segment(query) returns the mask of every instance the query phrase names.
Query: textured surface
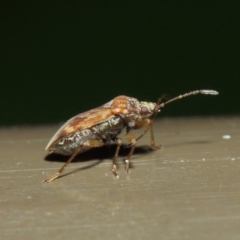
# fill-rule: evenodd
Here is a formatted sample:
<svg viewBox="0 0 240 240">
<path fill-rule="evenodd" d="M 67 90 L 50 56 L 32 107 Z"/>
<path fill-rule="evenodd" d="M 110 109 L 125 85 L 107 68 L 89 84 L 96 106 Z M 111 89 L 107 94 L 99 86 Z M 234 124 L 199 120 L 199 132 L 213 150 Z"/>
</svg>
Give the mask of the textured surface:
<svg viewBox="0 0 240 240">
<path fill-rule="evenodd" d="M 138 146 L 132 160 L 131 173 L 127 175 L 124 170 L 123 159 L 129 149 L 122 149 L 118 163 L 119 180 L 114 179 L 111 172 L 111 158 L 114 152 L 115 146 L 100 148 L 79 155 L 75 161 L 66 168 L 64 176 L 49 184 L 42 184 L 41 181 L 55 173 L 68 158 L 57 156 L 46 156 L 44 149 L 47 143 L 59 126 L 26 127 L 0 128 L 0 156 L 1 162 L 0 223 L 1 239 L 131 239 L 240 239 L 240 152 L 239 148 L 240 136 L 240 117 L 230 118 L 189 118 L 165 119 L 157 120 L 154 125 L 156 144 L 163 144 L 162 150 L 154 151 L 149 150 L 149 134 L 139 141 Z"/>
</svg>

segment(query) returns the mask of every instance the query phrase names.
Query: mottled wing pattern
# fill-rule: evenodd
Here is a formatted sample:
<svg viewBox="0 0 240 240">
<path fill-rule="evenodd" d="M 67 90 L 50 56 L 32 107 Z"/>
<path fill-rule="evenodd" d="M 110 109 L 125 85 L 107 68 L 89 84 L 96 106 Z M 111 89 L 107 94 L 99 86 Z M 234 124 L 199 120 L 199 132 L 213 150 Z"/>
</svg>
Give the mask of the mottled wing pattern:
<svg viewBox="0 0 240 240">
<path fill-rule="evenodd" d="M 62 137 L 65 136 L 69 135 L 79 130 L 81 130 L 92 127 L 93 126 L 107 120 L 111 117 L 112 117 L 112 113 L 110 107 L 108 106 L 111 106 L 110 102 L 102 106 L 83 113 L 77 115 L 66 122 L 56 133 L 49 142 L 47 146 L 46 145 L 46 150 L 51 147 L 52 144 Z"/>
</svg>

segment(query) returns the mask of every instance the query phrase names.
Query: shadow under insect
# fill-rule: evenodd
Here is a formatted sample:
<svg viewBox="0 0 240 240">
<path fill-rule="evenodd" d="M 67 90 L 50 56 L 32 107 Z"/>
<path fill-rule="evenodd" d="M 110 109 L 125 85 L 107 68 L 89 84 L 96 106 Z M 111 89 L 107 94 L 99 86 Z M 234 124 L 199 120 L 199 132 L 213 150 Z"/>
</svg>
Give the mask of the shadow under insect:
<svg viewBox="0 0 240 240">
<path fill-rule="evenodd" d="M 172 148 L 180 146 L 191 145 L 200 145 L 211 144 L 212 142 L 213 141 L 203 140 L 197 140 L 195 141 L 183 141 L 175 143 L 169 144 L 167 144 L 163 145 L 167 148 Z"/>
<path fill-rule="evenodd" d="M 71 163 L 76 162 L 86 162 L 94 160 L 99 160 L 87 166 L 81 167 L 75 170 L 60 176 L 61 177 L 71 174 L 78 171 L 90 168 L 96 166 L 102 162 L 106 160 L 112 160 L 114 156 L 116 149 L 117 145 L 115 144 L 109 144 L 111 145 L 101 146 L 103 147 L 89 149 L 88 151 L 78 154 Z M 68 155 L 64 155 L 52 153 L 53 154 L 49 154 L 44 158 L 46 161 L 53 162 L 67 162 L 70 156 Z M 120 161 L 124 163 L 124 161 L 130 150 L 130 149 L 129 145 L 125 144 L 123 144 L 120 149 L 118 157 L 118 162 L 121 162 Z M 146 154 L 152 151 L 151 147 L 149 146 L 137 146 L 134 151 L 134 155 L 139 154 Z M 130 162 L 130 168 L 133 168 L 132 164 Z"/>
</svg>

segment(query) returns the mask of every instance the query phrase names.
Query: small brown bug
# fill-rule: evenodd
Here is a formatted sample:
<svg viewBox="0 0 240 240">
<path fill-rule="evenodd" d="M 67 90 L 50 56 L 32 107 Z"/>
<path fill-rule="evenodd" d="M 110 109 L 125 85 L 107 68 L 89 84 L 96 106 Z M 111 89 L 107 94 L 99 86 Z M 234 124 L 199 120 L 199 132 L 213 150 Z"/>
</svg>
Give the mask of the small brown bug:
<svg viewBox="0 0 240 240">
<path fill-rule="evenodd" d="M 198 94 L 218 95 L 218 92 L 213 90 L 197 90 L 179 96 L 169 100 L 164 103 L 161 103 L 162 98 L 159 99 L 157 103 L 139 101 L 134 98 L 126 96 L 119 96 L 107 103 L 99 107 L 80 114 L 67 121 L 55 134 L 45 148 L 52 153 L 57 153 L 65 155 L 72 155 L 69 159 L 59 170 L 59 171 L 50 178 L 43 181 L 43 182 L 48 183 L 59 177 L 62 173 L 67 165 L 76 157 L 76 155 L 92 148 L 99 147 L 108 144 L 112 141 L 116 142 L 117 146 L 113 161 L 112 173 L 118 178 L 116 161 L 122 141 L 118 136 L 125 127 L 126 129 L 125 134 L 126 138 L 130 144 L 131 149 L 125 161 L 125 170 L 129 173 L 129 161 L 135 149 L 137 141 L 145 135 L 150 127 L 151 139 L 151 147 L 154 149 L 160 149 L 155 144 L 152 124 L 154 119 L 157 114 L 165 105 L 182 98 Z M 130 130 L 142 128 L 145 127 L 141 135 L 136 138 L 130 133 Z"/>
</svg>

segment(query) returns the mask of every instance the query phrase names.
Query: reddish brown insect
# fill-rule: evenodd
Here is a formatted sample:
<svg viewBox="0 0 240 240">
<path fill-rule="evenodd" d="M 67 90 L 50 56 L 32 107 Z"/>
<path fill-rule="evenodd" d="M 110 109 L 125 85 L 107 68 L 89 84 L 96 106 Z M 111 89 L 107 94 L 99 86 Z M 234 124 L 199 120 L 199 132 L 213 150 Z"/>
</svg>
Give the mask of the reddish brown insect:
<svg viewBox="0 0 240 240">
<path fill-rule="evenodd" d="M 197 90 L 176 97 L 164 103 L 161 103 L 161 97 L 157 103 L 139 101 L 135 98 L 124 96 L 118 96 L 111 101 L 99 107 L 80 114 L 67 121 L 56 133 L 45 148 L 52 153 L 57 153 L 71 156 L 67 162 L 61 167 L 59 171 L 50 178 L 42 182 L 48 183 L 59 177 L 67 165 L 74 159 L 76 155 L 91 148 L 100 147 L 113 141 L 117 143 L 117 148 L 113 160 L 113 165 L 112 172 L 118 178 L 116 162 L 122 141 L 118 136 L 125 127 L 125 135 L 131 147 L 131 149 L 125 161 L 126 163 L 125 168 L 128 173 L 129 169 L 129 161 L 135 149 L 137 141 L 142 137 L 143 137 L 150 127 L 151 139 L 151 147 L 154 149 L 159 149 L 159 147 L 155 145 L 152 124 L 157 113 L 167 104 L 185 97 L 198 94 L 204 94 L 217 95 L 219 92 L 212 90 Z M 136 138 L 130 133 L 130 130 L 142 128 L 145 127 L 141 135 Z"/>
</svg>

